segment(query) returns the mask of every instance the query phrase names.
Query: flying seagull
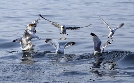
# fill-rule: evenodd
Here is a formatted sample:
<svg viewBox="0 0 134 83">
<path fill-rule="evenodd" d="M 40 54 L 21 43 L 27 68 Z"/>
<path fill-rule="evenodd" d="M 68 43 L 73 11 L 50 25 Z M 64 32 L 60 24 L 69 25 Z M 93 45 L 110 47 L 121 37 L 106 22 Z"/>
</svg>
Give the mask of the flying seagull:
<svg viewBox="0 0 134 83">
<path fill-rule="evenodd" d="M 59 24 L 55 22 L 49 20 L 44 17 L 40 14 L 39 15 L 40 17 L 49 22 L 53 25 L 58 28 L 60 28 L 60 34 L 67 34 L 68 35 L 66 32 L 66 30 L 75 30 L 86 27 L 90 26 L 92 24 L 90 24 L 86 26 L 81 27 L 73 26 L 67 26 Z M 60 39 L 62 39 L 61 37 Z M 66 38 L 65 37 L 65 39 L 66 39 Z"/>
<path fill-rule="evenodd" d="M 50 39 L 46 39 L 45 42 L 48 43 L 53 46 L 56 50 L 56 52 L 54 53 L 59 54 L 64 54 L 65 47 L 66 48 L 69 46 L 71 46 L 75 44 L 75 42 L 67 42 L 62 48 L 59 43 L 60 42 L 55 41 L 57 40 Z"/>
<path fill-rule="evenodd" d="M 113 36 L 116 30 L 124 26 L 124 23 L 121 23 L 120 25 L 113 29 L 110 27 L 99 15 L 100 19 L 104 22 L 104 25 L 105 23 L 107 27 L 110 31 L 108 37 L 108 38 L 112 39 L 113 42 Z"/>
</svg>

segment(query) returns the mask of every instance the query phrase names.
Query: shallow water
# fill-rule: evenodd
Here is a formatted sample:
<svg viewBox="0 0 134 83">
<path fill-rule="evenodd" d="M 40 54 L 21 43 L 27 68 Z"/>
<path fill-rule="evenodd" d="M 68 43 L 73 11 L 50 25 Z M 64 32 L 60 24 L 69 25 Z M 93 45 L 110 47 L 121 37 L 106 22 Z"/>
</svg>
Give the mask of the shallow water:
<svg viewBox="0 0 134 83">
<path fill-rule="evenodd" d="M 40 1 L 32 0 L 22 0 L 20 1 L 16 0 L 10 1 L 12 0 L 2 0 L 0 7 L 0 23 L 1 27 L 0 36 L 0 79 L 0 83 L 60 83 L 87 83 L 92 82 L 96 83 L 101 82 L 108 83 L 106 82 L 113 83 L 133 83 L 134 71 L 134 56 L 133 51 L 134 53 L 133 46 L 134 42 L 133 35 L 134 31 L 132 30 L 134 26 L 133 24 L 134 10 L 133 11 L 134 5 L 134 0 L 114 0 L 110 1 L 106 0 L 105 1 L 99 0 L 94 1 L 88 0 L 73 0 L 75 1 L 69 0 L 38 0 Z M 23 53 L 20 48 L 20 44 L 11 41 L 15 39 L 21 37 L 27 24 L 31 23 L 34 20 L 39 18 L 38 14 L 41 14 L 48 19 L 61 24 L 68 25 L 83 26 L 87 25 L 92 24 L 90 27 L 82 28 L 79 30 L 67 30 L 68 35 L 66 40 L 59 40 L 60 36 L 60 29 L 56 28 L 46 21 L 42 19 L 39 22 L 38 26 L 36 27 L 37 31 L 37 35 L 41 38 L 41 40 L 33 39 L 33 43 L 36 45 L 35 48 L 38 52 L 33 54 L 27 53 Z M 95 59 L 91 57 L 93 50 L 93 40 L 89 33 L 93 32 L 99 36 L 103 44 L 107 39 L 107 35 L 109 32 L 105 25 L 103 23 L 98 16 L 99 14 L 113 29 L 121 23 L 125 23 L 125 25 L 114 34 L 114 39 L 113 43 L 106 48 L 104 55 L 107 55 L 105 62 L 113 55 L 118 55 L 111 58 L 116 61 L 117 65 L 115 66 L 114 70 L 110 70 L 107 68 L 108 64 L 105 65 L 98 68 L 94 68 L 92 69 Z M 45 54 L 44 55 L 44 51 L 50 51 L 54 52 L 55 50 L 53 47 L 43 41 L 47 38 L 57 39 L 60 43 L 62 45 L 69 41 L 73 41 L 77 43 L 73 46 L 66 48 L 65 55 Z"/>
</svg>

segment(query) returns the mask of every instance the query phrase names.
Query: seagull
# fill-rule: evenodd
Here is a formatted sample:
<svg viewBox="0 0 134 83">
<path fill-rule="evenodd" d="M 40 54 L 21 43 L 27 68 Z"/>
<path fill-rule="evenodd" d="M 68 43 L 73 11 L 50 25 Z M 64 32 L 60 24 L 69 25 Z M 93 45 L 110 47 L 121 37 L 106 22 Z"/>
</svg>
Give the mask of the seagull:
<svg viewBox="0 0 134 83">
<path fill-rule="evenodd" d="M 108 40 L 107 39 L 106 44 L 105 42 L 103 46 L 102 47 L 103 48 L 99 48 L 101 47 L 101 42 L 102 43 L 98 36 L 95 34 L 93 33 L 89 34 L 93 37 L 94 47 L 94 55 L 104 52 L 104 48 L 105 48 L 110 44 L 112 43 Z"/>
<path fill-rule="evenodd" d="M 113 29 L 111 28 L 110 27 L 99 15 L 100 19 L 104 22 L 104 25 L 105 23 L 107 27 L 110 31 L 108 37 L 108 38 L 112 39 L 113 42 L 113 36 L 116 30 L 124 26 L 124 23 L 121 23 L 120 25 Z"/>
<path fill-rule="evenodd" d="M 22 51 L 31 50 L 33 50 L 34 45 L 32 45 L 31 41 L 28 41 L 27 38 L 23 37 L 13 40 L 13 42 L 20 42 L 21 48 Z"/>
<path fill-rule="evenodd" d="M 56 52 L 54 53 L 59 54 L 64 54 L 64 51 L 66 47 L 71 46 L 75 44 L 75 42 L 67 42 L 62 48 L 56 40 L 48 39 L 46 39 L 45 42 L 48 43 L 53 46 L 56 50 Z"/>
<path fill-rule="evenodd" d="M 111 44 L 110 40 L 107 40 L 105 44 L 104 42 L 104 44 L 101 49 L 100 46 L 101 48 L 101 43 L 102 43 L 98 36 L 95 34 L 93 33 L 89 34 L 93 37 L 94 47 L 94 56 L 95 56 L 99 57 L 95 59 L 98 59 L 93 63 L 93 67 L 96 68 L 100 67 L 100 64 L 103 62 L 104 58 L 105 57 L 101 57 L 103 52 L 104 52 L 104 48 L 108 46 L 110 44 Z M 111 67 L 115 66 L 111 64 Z"/>
<path fill-rule="evenodd" d="M 39 15 L 40 17 L 49 22 L 53 25 L 58 28 L 60 28 L 60 34 L 67 34 L 68 35 L 66 32 L 66 30 L 75 30 L 86 27 L 90 26 L 92 24 L 90 24 L 86 26 L 81 27 L 73 26 L 67 26 L 59 24 L 55 22 L 49 20 L 45 18 L 40 14 Z M 62 39 L 61 37 L 60 39 Z M 66 39 L 66 38 L 65 37 L 65 39 Z"/>
<path fill-rule="evenodd" d="M 116 61 L 118 61 L 125 56 L 131 53 L 132 52 L 118 51 L 113 51 L 109 52 L 108 50 L 108 52 L 104 52 L 104 49 L 110 44 L 111 44 L 110 40 L 108 39 L 104 44 L 104 46 L 103 44 L 101 49 L 100 47 L 102 42 L 101 41 L 97 35 L 93 33 L 91 33 L 92 38 L 93 36 L 94 48 L 94 58 L 96 59 L 93 65 L 93 67 L 98 68 L 96 67 L 100 67 L 100 65 L 102 62 L 104 67 L 104 64 L 109 63 L 109 69 L 112 70 L 113 70 L 116 65 Z"/>
</svg>

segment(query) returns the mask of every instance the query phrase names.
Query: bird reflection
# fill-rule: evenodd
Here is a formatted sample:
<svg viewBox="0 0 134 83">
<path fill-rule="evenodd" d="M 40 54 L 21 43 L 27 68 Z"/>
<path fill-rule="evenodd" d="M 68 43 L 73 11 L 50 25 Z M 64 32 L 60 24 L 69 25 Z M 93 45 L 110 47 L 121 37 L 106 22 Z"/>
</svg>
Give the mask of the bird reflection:
<svg viewBox="0 0 134 83">
<path fill-rule="evenodd" d="M 101 64 L 102 63 L 104 58 L 98 58 L 94 61 L 96 62 L 93 62 L 93 68 L 100 68 Z"/>
<path fill-rule="evenodd" d="M 34 60 L 33 53 L 29 51 L 22 51 L 22 60 L 21 58 L 22 62 L 20 63 L 26 64 L 30 64 L 36 62 Z"/>
<path fill-rule="evenodd" d="M 93 58 L 96 60 L 93 62 L 93 64 L 92 68 L 102 68 L 106 69 L 113 70 L 116 68 L 114 67 L 118 65 L 116 63 L 122 59 L 126 56 L 132 53 L 133 52 L 127 51 L 111 51 L 109 52 L 103 52 L 98 56 L 94 56 L 93 54 Z M 106 66 L 107 64 L 108 66 L 109 67 Z"/>
<path fill-rule="evenodd" d="M 107 70 L 92 69 L 91 72 L 91 73 L 95 74 L 96 77 L 100 79 L 100 77 L 104 77 L 102 78 L 106 77 L 107 79 L 107 76 L 113 78 L 115 78 L 115 74 L 116 75 L 120 72 L 116 70 L 111 71 Z M 94 78 L 95 78 L 95 77 L 94 76 Z"/>
</svg>

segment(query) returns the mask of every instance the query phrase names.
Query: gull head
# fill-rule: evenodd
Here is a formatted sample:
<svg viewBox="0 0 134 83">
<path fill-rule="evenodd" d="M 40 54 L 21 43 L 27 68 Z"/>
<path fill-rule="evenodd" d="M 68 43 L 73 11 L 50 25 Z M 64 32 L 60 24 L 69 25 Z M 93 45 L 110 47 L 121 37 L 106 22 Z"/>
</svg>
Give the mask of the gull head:
<svg viewBox="0 0 134 83">
<path fill-rule="evenodd" d="M 27 27 L 36 27 L 36 24 L 28 24 Z"/>
<path fill-rule="evenodd" d="M 65 25 L 62 25 L 59 27 L 64 28 L 65 28 Z"/>
<path fill-rule="evenodd" d="M 46 39 L 45 42 L 47 43 L 51 40 L 53 39 Z"/>
</svg>

